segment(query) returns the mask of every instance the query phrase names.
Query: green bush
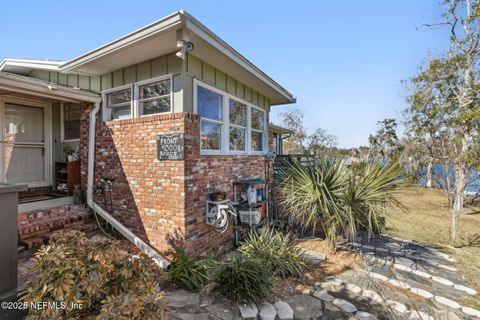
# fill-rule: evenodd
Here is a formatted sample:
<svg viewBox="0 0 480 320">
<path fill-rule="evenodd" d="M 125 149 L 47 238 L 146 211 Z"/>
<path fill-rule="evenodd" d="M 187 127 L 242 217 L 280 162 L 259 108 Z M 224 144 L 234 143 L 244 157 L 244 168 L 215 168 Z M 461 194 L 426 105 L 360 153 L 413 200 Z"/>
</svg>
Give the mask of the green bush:
<svg viewBox="0 0 480 320">
<path fill-rule="evenodd" d="M 207 264 L 192 256 L 186 255 L 182 250 L 177 250 L 174 259 L 168 267 L 164 277 L 165 281 L 174 282 L 182 285 L 191 291 L 196 291 L 208 281 Z"/>
<path fill-rule="evenodd" d="M 364 229 L 370 233 L 381 230 L 384 223 L 384 219 L 388 207 L 393 206 L 404 208 L 396 197 L 404 181 L 403 177 L 403 170 L 396 164 L 386 166 L 379 162 L 367 163 L 363 165 L 348 168 L 339 161 L 332 159 L 323 159 L 314 163 L 306 164 L 295 162 L 285 166 L 279 175 L 279 188 L 284 198 L 282 205 L 290 213 L 292 218 L 304 228 L 311 228 L 315 231 L 318 224 L 322 226 L 330 246 L 335 247 L 337 236 L 341 235 L 349 240 L 354 239 L 358 229 Z"/>
<path fill-rule="evenodd" d="M 122 249 L 120 241 L 103 239 L 94 241 L 87 238 L 82 232 L 75 231 L 61 232 L 53 234 L 48 245 L 41 247 L 34 256 L 31 271 L 37 273 L 37 277 L 22 300 L 29 302 L 48 302 L 65 303 L 66 309 L 56 308 L 30 309 L 27 319 L 96 319 L 110 319 L 105 316 L 105 310 L 110 310 L 109 314 L 113 314 L 113 305 L 120 307 L 119 301 L 127 301 L 129 305 L 135 305 L 135 309 L 128 313 L 128 319 L 146 319 L 150 318 L 163 319 L 163 312 L 165 308 L 162 295 L 155 289 L 154 278 L 152 272 L 156 267 L 150 259 L 144 255 L 133 256 Z M 81 305 L 82 308 L 71 308 L 72 304 Z M 147 301 L 142 297 L 150 297 Z"/>
<path fill-rule="evenodd" d="M 270 269 L 263 265 L 261 261 L 243 257 L 233 259 L 220 265 L 215 278 L 216 287 L 221 296 L 235 303 L 246 303 L 262 301 L 268 297 L 272 289 L 272 284 L 270 276 Z"/>
<path fill-rule="evenodd" d="M 302 275 L 302 270 L 305 265 L 299 249 L 294 246 L 292 235 L 279 233 L 272 230 L 266 230 L 260 235 L 253 231 L 249 235 L 244 242 L 242 242 L 239 249 L 242 253 L 245 256 L 252 259 L 257 258 L 272 271 L 273 274 L 285 278 L 291 276 L 297 277 Z"/>
</svg>

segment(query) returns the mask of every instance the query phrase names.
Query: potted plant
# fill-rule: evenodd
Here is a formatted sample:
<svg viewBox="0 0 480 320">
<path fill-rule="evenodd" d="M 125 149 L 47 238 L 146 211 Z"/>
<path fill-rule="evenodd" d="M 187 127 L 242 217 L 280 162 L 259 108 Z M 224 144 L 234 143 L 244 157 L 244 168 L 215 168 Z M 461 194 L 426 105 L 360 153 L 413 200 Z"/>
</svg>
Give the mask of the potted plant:
<svg viewBox="0 0 480 320">
<path fill-rule="evenodd" d="M 75 161 L 75 152 L 72 146 L 68 144 L 66 144 L 63 149 L 63 151 L 66 155 L 67 156 L 67 160 L 68 162 Z"/>
</svg>

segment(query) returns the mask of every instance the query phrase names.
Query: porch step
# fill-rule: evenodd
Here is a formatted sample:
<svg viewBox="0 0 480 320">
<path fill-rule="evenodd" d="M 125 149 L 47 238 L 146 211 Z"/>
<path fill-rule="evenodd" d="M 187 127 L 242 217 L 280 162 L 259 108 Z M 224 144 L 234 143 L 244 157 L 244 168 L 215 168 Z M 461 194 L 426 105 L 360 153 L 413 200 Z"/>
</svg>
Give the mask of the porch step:
<svg viewBox="0 0 480 320">
<path fill-rule="evenodd" d="M 18 220 L 18 232 L 20 244 L 27 249 L 38 246 L 46 242 L 52 233 L 58 230 L 67 230 L 78 229 L 86 232 L 90 232 L 96 229 L 96 222 L 91 219 L 91 214 L 86 205 L 71 205 L 43 210 L 38 210 L 26 213 L 20 213 Z"/>
</svg>

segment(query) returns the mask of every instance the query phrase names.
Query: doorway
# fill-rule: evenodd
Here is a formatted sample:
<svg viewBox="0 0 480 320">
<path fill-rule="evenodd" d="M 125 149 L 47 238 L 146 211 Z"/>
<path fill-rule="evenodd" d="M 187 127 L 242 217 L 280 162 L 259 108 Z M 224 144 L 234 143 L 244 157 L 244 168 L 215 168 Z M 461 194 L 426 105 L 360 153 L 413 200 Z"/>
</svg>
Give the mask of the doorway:
<svg viewBox="0 0 480 320">
<path fill-rule="evenodd" d="M 50 142 L 51 138 L 50 121 L 50 117 L 51 108 L 50 104 L 22 99 L 0 98 L 0 160 L 0 182 L 16 184 L 26 184 L 30 187 L 42 187 L 51 185 L 51 161 Z"/>
</svg>

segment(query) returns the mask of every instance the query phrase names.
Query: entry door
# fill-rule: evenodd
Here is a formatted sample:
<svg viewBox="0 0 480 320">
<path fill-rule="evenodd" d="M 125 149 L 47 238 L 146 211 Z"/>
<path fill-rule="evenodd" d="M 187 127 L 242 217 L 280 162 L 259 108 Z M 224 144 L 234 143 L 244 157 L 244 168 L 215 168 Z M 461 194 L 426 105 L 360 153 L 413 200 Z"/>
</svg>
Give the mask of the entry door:
<svg viewBox="0 0 480 320">
<path fill-rule="evenodd" d="M 46 186 L 50 185 L 51 159 L 49 156 L 49 146 L 47 142 L 49 137 L 49 122 L 48 120 L 50 113 L 49 105 L 45 105 L 40 103 L 27 103 L 20 101 L 14 101 L 4 100 L 0 105 L 0 111 L 2 120 L 1 127 L 2 137 L 1 141 L 2 159 L 1 175 L 0 179 L 4 182 L 9 183 L 24 183 L 29 185 L 29 187 Z"/>
</svg>

